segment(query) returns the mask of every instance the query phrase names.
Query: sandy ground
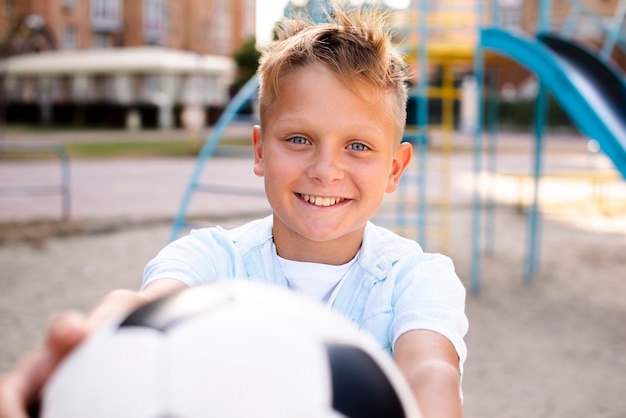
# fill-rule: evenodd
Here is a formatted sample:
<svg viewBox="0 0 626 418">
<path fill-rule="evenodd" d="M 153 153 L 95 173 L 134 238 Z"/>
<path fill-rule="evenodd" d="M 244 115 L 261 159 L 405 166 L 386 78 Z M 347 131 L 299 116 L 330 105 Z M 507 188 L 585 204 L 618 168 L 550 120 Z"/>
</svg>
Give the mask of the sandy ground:
<svg viewBox="0 0 626 418">
<path fill-rule="evenodd" d="M 541 233 L 540 270 L 532 280 L 525 282 L 522 277 L 526 235 L 526 216 L 510 203 L 499 203 L 495 213 L 495 248 L 493 254 L 482 256 L 481 292 L 468 292 L 467 305 L 470 327 L 467 341 L 469 353 L 464 376 L 465 417 L 626 417 L 626 355 L 626 211 L 621 206 L 608 215 L 599 211 L 596 204 L 551 206 L 545 210 Z M 143 266 L 166 242 L 171 227 L 167 222 L 146 224 L 135 223 L 103 233 L 49 238 L 35 245 L 22 242 L 0 245 L 0 329 L 3 335 L 0 350 L 0 371 L 5 370 L 23 353 L 39 342 L 51 314 L 67 308 L 89 309 L 109 290 L 119 288 L 136 289 L 140 282 Z M 472 213 L 469 205 L 458 203 L 451 206 L 447 252 L 455 261 L 459 275 L 469 289 L 472 261 L 470 244 Z M 232 226 L 246 219 L 235 218 L 220 221 L 224 226 Z"/>
<path fill-rule="evenodd" d="M 491 256 L 483 258 L 482 288 L 478 294 L 468 293 L 467 310 L 471 325 L 467 340 L 469 351 L 464 382 L 465 416 L 473 417 L 626 417 L 625 378 L 626 316 L 626 218 L 576 218 L 566 222 L 550 219 L 544 220 L 541 271 L 531 282 L 522 281 L 524 217 L 511 209 L 503 208 L 497 212 L 496 252 Z M 169 225 L 162 225 L 98 235 L 50 239 L 40 248 L 22 244 L 0 248 L 0 262 L 2 266 L 0 302 L 0 326 L 3 335 L 0 350 L 0 369 L 5 369 L 23 352 L 40 340 L 42 331 L 52 313 L 68 308 L 88 309 L 110 290 L 119 287 L 136 289 L 144 264 L 167 240 Z M 450 252 L 464 281 L 469 285 L 470 256 L 467 241 L 470 210 L 460 209 L 453 212 L 455 233 Z"/>
</svg>

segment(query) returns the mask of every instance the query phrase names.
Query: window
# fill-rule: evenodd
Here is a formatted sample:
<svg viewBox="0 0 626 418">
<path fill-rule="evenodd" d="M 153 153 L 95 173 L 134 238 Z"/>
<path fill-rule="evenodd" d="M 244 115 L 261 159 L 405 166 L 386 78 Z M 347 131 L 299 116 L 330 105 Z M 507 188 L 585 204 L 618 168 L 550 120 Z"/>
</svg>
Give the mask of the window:
<svg viewBox="0 0 626 418">
<path fill-rule="evenodd" d="M 118 30 L 121 26 L 122 22 L 122 15 L 121 0 L 92 0 L 91 7 L 91 17 L 93 29 L 98 32 L 107 31 L 109 32 Z"/>
<path fill-rule="evenodd" d="M 224 55 L 228 55 L 231 51 L 231 23 L 233 18 L 230 9 L 230 5 L 228 0 L 216 0 L 215 5 L 215 12 L 213 17 L 214 21 L 213 29 L 214 29 L 213 37 L 214 41 L 214 53 Z"/>
<path fill-rule="evenodd" d="M 62 38 L 62 49 L 76 49 L 78 45 L 77 38 L 77 32 L 75 26 L 69 25 L 64 27 Z"/>
<path fill-rule="evenodd" d="M 165 40 L 167 28 L 167 20 L 165 0 L 143 0 L 143 35 L 146 42 L 152 44 L 162 44 Z"/>
</svg>

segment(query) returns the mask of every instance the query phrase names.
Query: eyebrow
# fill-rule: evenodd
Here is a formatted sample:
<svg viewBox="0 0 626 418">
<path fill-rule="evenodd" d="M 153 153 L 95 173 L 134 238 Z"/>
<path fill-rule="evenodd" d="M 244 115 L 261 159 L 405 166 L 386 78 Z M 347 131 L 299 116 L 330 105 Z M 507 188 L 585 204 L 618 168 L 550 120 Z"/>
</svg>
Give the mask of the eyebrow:
<svg viewBox="0 0 626 418">
<path fill-rule="evenodd" d="M 283 116 L 273 121 L 273 124 L 279 126 L 285 124 L 285 125 L 300 124 L 304 123 L 309 124 L 317 125 L 317 122 L 314 120 L 306 117 L 294 116 Z M 348 125 L 348 129 L 357 131 L 362 132 L 372 133 L 378 135 L 384 135 L 384 131 L 376 124 L 372 123 L 352 123 L 354 124 Z"/>
</svg>

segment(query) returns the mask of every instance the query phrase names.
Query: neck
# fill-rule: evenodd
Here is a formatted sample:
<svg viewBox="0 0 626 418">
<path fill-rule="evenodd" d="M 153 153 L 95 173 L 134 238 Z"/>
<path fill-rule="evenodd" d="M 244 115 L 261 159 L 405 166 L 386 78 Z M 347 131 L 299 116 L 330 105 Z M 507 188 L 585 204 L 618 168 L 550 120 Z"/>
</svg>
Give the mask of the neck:
<svg viewBox="0 0 626 418">
<path fill-rule="evenodd" d="M 273 238 L 279 256 L 288 260 L 334 265 L 341 265 L 347 263 L 355 257 L 360 248 L 363 235 L 363 229 L 356 231 L 349 235 L 330 241 L 313 241 L 288 230 L 284 225 L 275 222 L 273 229 Z"/>
</svg>

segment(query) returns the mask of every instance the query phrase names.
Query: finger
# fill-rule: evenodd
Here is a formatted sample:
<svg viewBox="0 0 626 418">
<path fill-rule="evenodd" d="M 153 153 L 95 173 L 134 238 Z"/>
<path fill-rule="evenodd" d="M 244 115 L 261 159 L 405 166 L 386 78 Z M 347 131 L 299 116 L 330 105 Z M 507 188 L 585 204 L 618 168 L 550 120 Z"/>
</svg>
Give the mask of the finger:
<svg viewBox="0 0 626 418">
<path fill-rule="evenodd" d="M 50 324 L 45 346 L 49 349 L 53 368 L 60 361 L 85 338 L 89 330 L 89 324 L 86 316 L 76 311 L 68 311 L 54 317 Z"/>
<path fill-rule="evenodd" d="M 106 295 L 98 305 L 93 309 L 88 318 L 88 323 L 89 329 L 93 329 L 101 325 L 105 322 L 123 314 L 125 314 L 136 308 L 147 301 L 146 298 L 136 292 L 128 290 L 115 290 Z"/>
<path fill-rule="evenodd" d="M 50 358 L 43 347 L 28 354 L 11 370 L 0 377 L 0 418 L 28 418 L 27 408 L 38 398 L 38 394 L 51 368 L 50 363 Z"/>
<path fill-rule="evenodd" d="M 23 357 L 14 368 L 0 377 L 0 418 L 28 418 L 28 408 L 38 401 L 41 389 L 58 364 L 85 336 L 87 332 L 87 322 L 85 316 L 77 312 L 66 312 L 57 316 L 51 321 L 44 345 Z"/>
</svg>

